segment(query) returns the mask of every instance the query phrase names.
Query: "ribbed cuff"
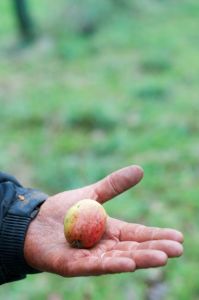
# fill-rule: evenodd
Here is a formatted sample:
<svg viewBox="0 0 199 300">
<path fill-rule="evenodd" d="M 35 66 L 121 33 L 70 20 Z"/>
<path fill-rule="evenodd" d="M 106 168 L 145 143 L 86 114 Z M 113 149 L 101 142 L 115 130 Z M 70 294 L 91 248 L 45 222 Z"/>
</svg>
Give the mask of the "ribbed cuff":
<svg viewBox="0 0 199 300">
<path fill-rule="evenodd" d="M 25 278 L 26 273 L 27 274 L 39 273 L 40 272 L 30 267 L 26 262 L 23 255 L 24 251 L 24 245 L 25 237 L 28 226 L 32 219 L 31 217 L 24 217 L 15 215 L 8 213 L 4 219 L 2 224 L 0 240 L 1 265 L 1 276 L 3 273 L 3 283 Z"/>
<path fill-rule="evenodd" d="M 24 243 L 27 230 L 30 223 L 36 216 L 42 203 L 48 198 L 48 195 L 41 192 L 35 189 L 25 188 L 13 177 L 7 174 L 0 172 L 0 284 L 24 278 L 27 274 L 38 273 L 40 272 L 30 267 L 26 262 L 24 256 Z"/>
</svg>

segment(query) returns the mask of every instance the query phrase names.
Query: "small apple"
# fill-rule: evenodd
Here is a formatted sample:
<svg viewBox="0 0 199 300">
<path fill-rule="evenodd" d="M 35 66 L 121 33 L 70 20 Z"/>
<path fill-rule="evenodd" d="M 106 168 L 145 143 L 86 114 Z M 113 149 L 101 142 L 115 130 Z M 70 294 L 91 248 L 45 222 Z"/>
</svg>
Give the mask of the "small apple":
<svg viewBox="0 0 199 300">
<path fill-rule="evenodd" d="M 105 230 L 106 224 L 107 215 L 105 210 L 101 204 L 94 200 L 90 199 L 84 199 L 79 201 L 69 209 L 65 216 L 64 221 L 64 232 L 66 239 L 72 247 L 81 248 L 90 248 L 96 244 L 101 238 Z"/>
</svg>

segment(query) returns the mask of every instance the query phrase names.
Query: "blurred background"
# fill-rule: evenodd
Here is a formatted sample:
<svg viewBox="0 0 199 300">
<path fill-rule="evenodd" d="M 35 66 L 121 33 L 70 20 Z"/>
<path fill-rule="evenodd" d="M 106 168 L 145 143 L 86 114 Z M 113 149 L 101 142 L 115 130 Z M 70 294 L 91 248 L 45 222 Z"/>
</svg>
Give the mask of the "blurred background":
<svg viewBox="0 0 199 300">
<path fill-rule="evenodd" d="M 185 252 L 183 258 L 171 260 L 167 266 L 161 269 L 142 270 L 132 274 L 122 274 L 111 276 L 66 279 L 47 273 L 30 276 L 25 280 L 5 285 L 0 288 L 0 299 L 13 300 L 45 299 L 50 300 L 96 300 L 100 299 L 129 300 L 176 300 L 199 299 L 198 253 L 199 245 L 199 159 L 199 104 L 198 100 L 199 86 L 198 76 L 199 72 L 199 37 L 198 32 L 199 4 L 198 0 L 72 0 L 44 1 L 34 0 L 17 1 L 0 0 L 0 169 L 16 176 L 24 185 L 38 188 L 50 194 L 92 183 L 118 168 L 131 164 L 139 164 L 145 169 L 145 177 L 137 187 L 104 205 L 110 215 L 128 221 L 153 226 L 177 228 L 185 234 Z"/>
</svg>

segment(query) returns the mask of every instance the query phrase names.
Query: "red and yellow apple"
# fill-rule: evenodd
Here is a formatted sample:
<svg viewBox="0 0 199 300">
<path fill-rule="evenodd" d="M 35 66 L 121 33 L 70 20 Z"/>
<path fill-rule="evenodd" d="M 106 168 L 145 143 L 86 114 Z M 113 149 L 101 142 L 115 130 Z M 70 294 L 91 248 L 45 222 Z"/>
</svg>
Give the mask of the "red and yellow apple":
<svg viewBox="0 0 199 300">
<path fill-rule="evenodd" d="M 68 210 L 65 216 L 64 221 L 64 233 L 67 241 L 72 247 L 81 248 L 90 248 L 94 246 L 101 239 L 106 227 L 106 223 L 107 215 L 105 210 L 101 204 L 94 200 L 90 199 L 84 199 L 79 201 Z"/>
</svg>

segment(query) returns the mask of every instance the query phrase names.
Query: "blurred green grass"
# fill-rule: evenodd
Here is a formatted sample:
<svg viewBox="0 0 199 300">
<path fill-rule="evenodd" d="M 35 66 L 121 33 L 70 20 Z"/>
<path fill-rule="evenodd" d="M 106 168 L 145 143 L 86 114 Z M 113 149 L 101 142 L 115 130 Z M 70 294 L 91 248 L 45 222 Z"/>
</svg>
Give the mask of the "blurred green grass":
<svg viewBox="0 0 199 300">
<path fill-rule="evenodd" d="M 113 294 L 115 299 L 149 299 L 150 287 L 149 283 L 155 276 L 162 277 L 167 290 L 158 299 L 174 300 L 199 299 L 199 281 L 197 273 L 199 237 L 198 231 L 199 209 L 198 199 L 199 191 L 198 179 L 199 175 L 198 155 L 199 151 L 198 94 L 198 71 L 199 67 L 198 52 L 199 45 L 198 30 L 199 4 L 197 0 L 171 1 L 130 1 L 131 9 L 123 10 L 107 1 L 96 7 L 96 0 L 84 3 L 90 7 L 89 14 L 85 14 L 85 8 L 78 12 L 85 23 L 95 20 L 95 33 L 88 36 L 83 36 L 80 27 L 75 26 L 67 10 L 72 1 L 62 1 L 49 4 L 49 1 L 30 1 L 31 10 L 37 24 L 37 29 L 40 34 L 35 44 L 17 51 L 14 47 L 16 42 L 16 30 L 10 3 L 5 0 L 1 0 L 0 5 L 1 16 L 0 21 L 0 121 L 0 168 L 17 176 L 25 185 L 37 187 L 51 194 L 64 190 L 90 184 L 116 169 L 134 163 L 139 164 L 145 169 L 145 177 L 140 185 L 105 205 L 110 215 L 130 221 L 153 226 L 174 227 L 185 233 L 185 252 L 183 257 L 172 261 L 160 271 L 155 270 L 141 271 L 134 274 L 124 274 L 91 278 L 64 279 L 54 275 L 44 274 L 30 276 L 23 281 L 1 286 L 0 297 L 7 300 L 46 299 L 51 300 L 70 299 L 87 300 L 110 299 Z M 103 16 L 97 19 L 96 11 Z"/>
</svg>

